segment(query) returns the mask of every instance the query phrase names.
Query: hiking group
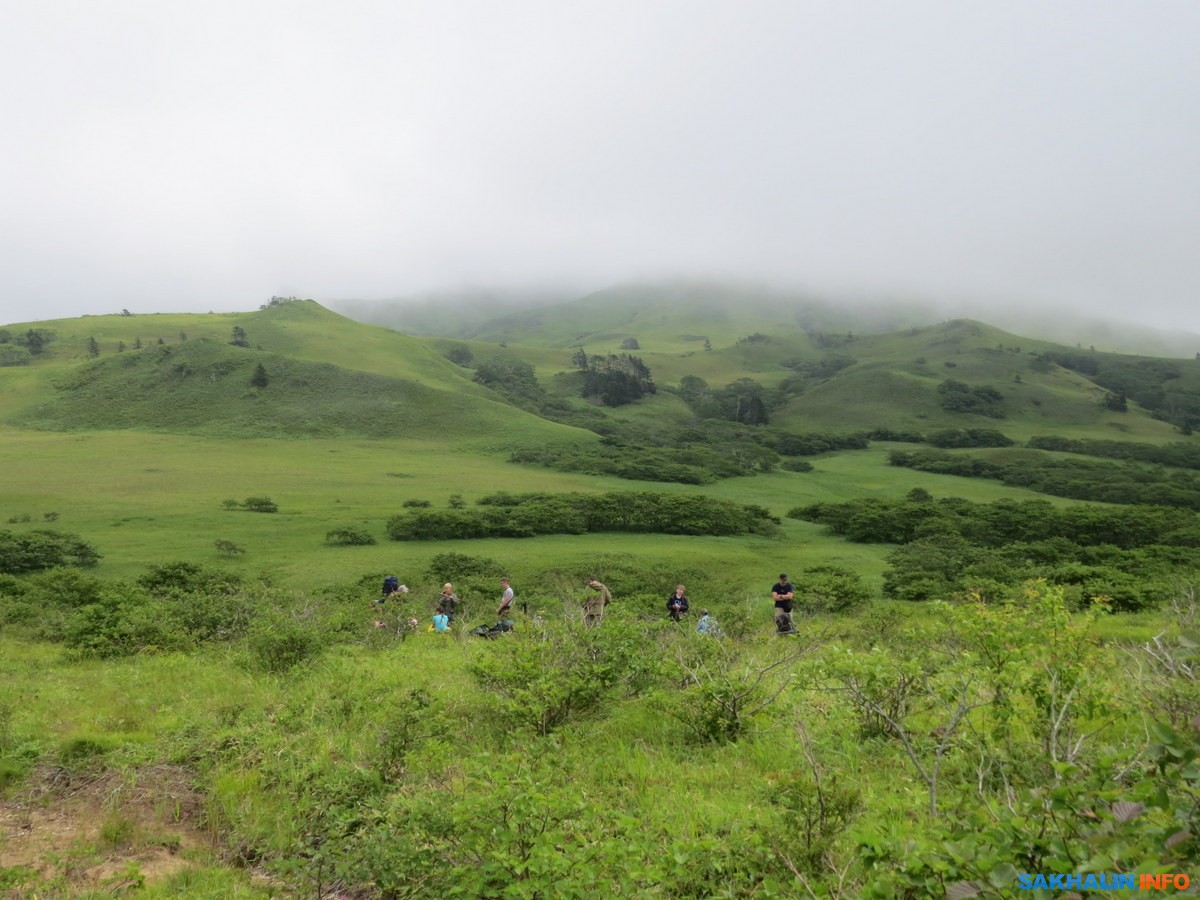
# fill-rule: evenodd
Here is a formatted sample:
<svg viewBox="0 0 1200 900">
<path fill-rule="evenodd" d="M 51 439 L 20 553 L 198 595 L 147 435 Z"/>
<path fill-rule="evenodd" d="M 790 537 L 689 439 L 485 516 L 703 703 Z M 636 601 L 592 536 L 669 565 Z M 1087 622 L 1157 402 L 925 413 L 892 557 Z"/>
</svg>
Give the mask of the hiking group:
<svg viewBox="0 0 1200 900">
<path fill-rule="evenodd" d="M 795 589 L 786 573 L 782 573 L 771 589 L 776 630 L 779 635 L 797 634 L 791 615 L 794 607 Z M 500 601 L 496 611 L 497 621 L 491 625 L 481 625 L 471 630 L 472 635 L 491 638 L 513 630 L 515 623 L 512 617 L 515 594 L 509 578 L 503 576 L 499 581 L 501 593 Z M 461 616 L 464 604 L 455 592 L 454 585 L 447 581 L 438 596 L 429 631 L 440 633 L 448 632 L 455 620 Z M 587 580 L 587 587 L 596 593 L 582 602 L 583 627 L 590 630 L 599 626 L 603 620 L 605 609 L 613 600 L 609 587 L 593 576 Z M 685 585 L 678 583 L 666 600 L 666 611 L 671 622 L 682 623 L 690 608 Z M 410 590 L 395 575 L 384 579 L 381 596 L 372 604 L 379 608 L 391 598 L 402 599 Z M 696 629 L 699 634 L 722 635 L 721 628 L 708 609 L 702 609 Z M 411 618 L 401 625 L 401 630 L 416 631 L 418 620 Z M 376 620 L 375 627 L 384 627 L 384 621 Z M 528 613 L 526 604 L 522 602 L 522 612 Z"/>
</svg>

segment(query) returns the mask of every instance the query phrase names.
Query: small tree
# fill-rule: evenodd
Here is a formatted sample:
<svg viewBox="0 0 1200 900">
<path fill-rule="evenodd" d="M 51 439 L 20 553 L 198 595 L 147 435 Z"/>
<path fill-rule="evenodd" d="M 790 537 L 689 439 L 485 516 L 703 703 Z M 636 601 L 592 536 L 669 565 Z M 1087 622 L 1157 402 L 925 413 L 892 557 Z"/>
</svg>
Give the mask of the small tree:
<svg viewBox="0 0 1200 900">
<path fill-rule="evenodd" d="M 94 336 L 89 338 L 87 344 L 87 350 L 89 357 L 94 358 L 99 356 L 100 352 L 100 347 Z"/>
<path fill-rule="evenodd" d="M 245 330 L 240 326 L 234 326 L 232 329 L 230 344 L 234 346 L 243 347 L 249 347 L 249 342 Z"/>
<path fill-rule="evenodd" d="M 217 550 L 224 555 L 230 557 L 235 557 L 244 554 L 245 550 L 231 541 L 223 539 L 217 539 L 214 543 Z"/>
<path fill-rule="evenodd" d="M 250 382 L 251 386 L 261 389 L 267 387 L 269 380 L 268 374 L 261 362 L 256 367 Z"/>
<path fill-rule="evenodd" d="M 278 511 L 277 505 L 268 497 L 249 497 L 244 500 L 242 504 L 242 508 L 249 511 L 269 513 L 273 513 Z"/>
</svg>

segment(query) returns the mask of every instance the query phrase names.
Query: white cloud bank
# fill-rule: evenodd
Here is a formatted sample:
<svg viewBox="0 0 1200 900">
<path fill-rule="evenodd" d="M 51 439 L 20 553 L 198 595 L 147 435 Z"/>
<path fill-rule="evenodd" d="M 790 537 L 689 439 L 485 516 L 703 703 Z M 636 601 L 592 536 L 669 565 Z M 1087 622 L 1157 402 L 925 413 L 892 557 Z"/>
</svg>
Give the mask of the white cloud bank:
<svg viewBox="0 0 1200 900">
<path fill-rule="evenodd" d="M 993 2 L 755 0 L 358 2 L 0 0 L 0 211 L 0 319 L 6 322 L 94 313 L 252 309 L 274 293 L 328 299 L 403 295 L 473 284 L 515 290 L 565 284 L 581 293 L 630 278 L 735 276 L 826 289 L 1073 309 L 1200 332 L 1200 116 L 1200 5 L 1188 0 Z"/>
</svg>

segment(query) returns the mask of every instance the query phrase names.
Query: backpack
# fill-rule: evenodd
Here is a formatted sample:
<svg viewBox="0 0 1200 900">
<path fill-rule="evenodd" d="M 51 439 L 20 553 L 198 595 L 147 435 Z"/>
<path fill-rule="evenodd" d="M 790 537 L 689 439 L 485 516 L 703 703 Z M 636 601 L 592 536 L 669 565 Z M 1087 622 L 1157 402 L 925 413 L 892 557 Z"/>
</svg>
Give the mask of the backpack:
<svg viewBox="0 0 1200 900">
<path fill-rule="evenodd" d="M 382 593 L 386 595 L 398 592 L 399 588 L 399 580 L 397 576 L 387 576 L 384 580 L 382 589 Z"/>
</svg>

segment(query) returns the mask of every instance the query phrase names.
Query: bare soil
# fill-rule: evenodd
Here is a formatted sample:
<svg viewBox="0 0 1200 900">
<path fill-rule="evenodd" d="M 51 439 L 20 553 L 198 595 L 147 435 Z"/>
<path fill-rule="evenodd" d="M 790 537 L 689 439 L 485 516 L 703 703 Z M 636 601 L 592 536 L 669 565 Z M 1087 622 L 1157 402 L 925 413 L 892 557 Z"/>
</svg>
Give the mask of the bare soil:
<svg viewBox="0 0 1200 900">
<path fill-rule="evenodd" d="M 163 878 L 191 864 L 185 851 L 214 850 L 213 838 L 201 828 L 201 797 L 191 786 L 187 771 L 173 766 L 149 766 L 133 772 L 75 771 L 51 765 L 34 771 L 21 792 L 0 803 L 0 869 L 27 869 L 31 891 L 46 896 L 46 889 L 69 894 L 91 888 L 116 892 Z M 27 888 L 13 887 L 3 894 L 12 898 L 26 896 Z"/>
</svg>

